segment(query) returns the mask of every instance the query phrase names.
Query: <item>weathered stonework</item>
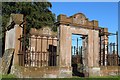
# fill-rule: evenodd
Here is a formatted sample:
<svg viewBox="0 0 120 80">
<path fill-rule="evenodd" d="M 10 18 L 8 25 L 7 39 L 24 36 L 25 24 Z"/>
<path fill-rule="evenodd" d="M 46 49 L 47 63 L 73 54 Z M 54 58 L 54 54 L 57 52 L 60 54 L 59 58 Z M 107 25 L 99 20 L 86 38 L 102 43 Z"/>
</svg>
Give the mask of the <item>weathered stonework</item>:
<svg viewBox="0 0 120 80">
<path fill-rule="evenodd" d="M 75 14 L 73 16 L 67 17 L 66 15 L 62 14 L 59 15 L 57 19 L 58 23 L 59 24 L 72 25 L 73 26 L 86 28 L 91 29 L 98 29 L 98 21 L 96 20 L 89 21 L 88 17 L 87 19 L 86 16 L 82 13 L 79 13 Z"/>
<path fill-rule="evenodd" d="M 80 13 L 79 13 L 72 16 L 68 17 L 65 15 L 59 15 L 57 24 L 59 25 L 58 29 L 58 33 L 53 33 L 49 27 L 46 27 L 38 30 L 32 28 L 30 32 L 30 36 L 31 38 L 29 40 L 30 48 L 29 46 L 27 50 L 28 50 L 30 54 L 29 56 L 27 54 L 27 59 L 25 55 L 26 60 L 30 58 L 29 57 L 32 57 L 31 60 L 28 60 L 30 64 L 29 66 L 27 62 L 26 61 L 27 66 L 26 65 L 18 66 L 18 55 L 20 47 L 20 41 L 18 40 L 22 34 L 22 29 L 19 25 L 23 20 L 23 15 L 19 14 L 12 14 L 11 16 L 11 20 L 10 22 L 14 21 L 15 23 L 15 27 L 10 30 L 6 32 L 6 39 L 5 50 L 7 50 L 11 48 L 14 48 L 14 53 L 13 64 L 11 70 L 11 74 L 13 74 L 17 76 L 19 78 L 68 78 L 72 77 L 72 73 L 73 73 L 72 69 L 73 69 L 71 65 L 72 65 L 71 56 L 72 58 L 71 52 L 72 38 L 72 34 L 79 34 L 83 36 L 81 37 L 85 37 L 83 40 L 83 49 L 87 49 L 84 51 L 83 50 L 84 62 L 84 69 L 85 69 L 84 73 L 86 73 L 85 76 L 97 76 L 112 75 L 116 75 L 120 72 L 117 73 L 118 69 L 116 68 L 111 69 L 107 67 L 100 67 L 99 64 L 99 47 L 100 49 L 99 40 L 99 30 L 101 30 L 101 28 L 99 28 L 98 21 L 95 20 L 89 21 L 84 14 Z M 42 58 L 43 56 L 39 55 L 38 55 L 34 57 L 33 56 L 32 54 L 38 53 L 47 53 L 48 49 L 48 45 L 58 46 L 57 47 L 57 56 L 59 56 L 55 61 L 57 62 L 56 65 L 48 65 L 48 55 L 44 54 L 44 55 L 44 59 Z M 13 50 L 10 54 L 5 57 L 5 58 L 10 56 L 9 60 L 6 61 L 6 59 L 3 60 L 4 64 L 7 68 L 3 67 L 2 68 L 5 72 L 4 71 L 5 75 L 8 71 L 8 66 L 10 65 L 11 57 L 11 53 L 13 56 Z M 104 28 L 103 31 L 104 35 L 103 33 L 102 39 L 105 39 L 105 47 L 107 46 L 108 42 L 108 32 L 107 28 Z M 31 61 L 33 60 L 32 65 L 33 63 L 36 59 L 36 63 L 41 63 L 40 66 L 36 64 L 33 66 L 31 66 Z M 105 59 L 106 59 L 107 52 L 106 51 L 107 48 L 105 48 Z M 41 38 L 45 40 L 38 39 L 36 38 Z M 47 43 L 47 39 L 48 37 L 49 41 Z M 107 64 L 105 60 L 105 66 Z M 11 38 L 11 34 L 12 36 L 14 38 Z M 52 41 L 54 39 L 57 41 Z M 41 60 L 39 60 L 39 59 L 41 56 Z M 7 67 L 6 64 L 6 63 L 8 63 Z M 41 62 L 46 62 L 44 63 Z"/>
<path fill-rule="evenodd" d="M 6 30 L 5 44 L 5 50 L 12 48 L 16 49 L 15 50 L 14 55 L 13 64 L 18 64 L 18 54 L 20 45 L 20 41 L 18 40 L 22 34 L 22 29 L 19 25 L 23 22 L 23 15 L 21 14 L 11 14 L 10 19 L 10 21 L 8 25 L 12 24 L 10 23 L 14 21 L 15 23 L 15 25 L 10 27 L 14 27 L 13 28 L 7 31 Z M 22 25 L 21 24 L 21 26 L 22 26 Z"/>
<path fill-rule="evenodd" d="M 107 66 L 107 55 L 108 55 L 108 52 L 107 52 L 107 46 L 108 46 L 108 29 L 106 28 L 101 29 L 102 31 L 101 31 L 101 34 L 104 34 L 101 36 L 101 44 L 103 44 L 103 46 L 101 46 L 101 48 L 102 50 L 101 50 L 101 56 L 103 56 L 101 57 L 101 65 L 103 66 L 104 65 Z M 104 48 L 105 48 L 105 49 Z M 104 50 L 103 49 L 104 49 Z M 104 58 L 103 57 L 104 57 Z M 104 60 L 103 60 L 104 59 Z"/>
<path fill-rule="evenodd" d="M 53 32 L 50 27 L 47 26 L 39 29 L 31 28 L 30 33 L 31 35 L 40 36 L 51 36 L 56 37 L 57 36 L 57 32 Z"/>
<path fill-rule="evenodd" d="M 64 67 L 57 67 L 59 66 L 53 67 L 28 67 L 16 66 L 12 66 L 11 74 L 13 74 L 19 78 L 70 78 L 70 75 L 72 78 L 72 74 L 71 76 L 72 72 L 70 72 L 71 70 L 70 69 L 72 68 Z"/>
<path fill-rule="evenodd" d="M 87 19 L 82 13 L 77 13 L 79 14 L 76 14 L 70 17 L 65 17 L 67 16 L 63 15 L 58 16 L 59 32 L 59 37 L 58 37 L 59 39 L 58 48 L 60 48 L 58 52 L 59 52 L 60 56 L 60 61 L 59 65 L 62 66 L 71 66 L 71 53 L 72 37 L 71 39 L 72 34 L 77 34 L 84 35 L 88 36 L 88 44 L 87 49 L 88 49 L 86 54 L 89 56 L 85 57 L 86 59 L 86 61 L 84 61 L 89 63 L 87 64 L 85 64 L 88 68 L 89 75 L 92 76 L 90 75 L 95 75 L 96 73 L 94 69 L 94 67 L 98 67 L 99 68 L 99 37 L 98 22 L 93 20 L 92 22 Z M 97 72 L 99 71 L 100 73 L 100 68 L 99 70 L 98 68 Z M 83 22 L 80 22 L 81 21 Z"/>
<path fill-rule="evenodd" d="M 120 66 L 101 66 L 100 69 L 100 76 L 119 76 L 120 74 Z"/>
<path fill-rule="evenodd" d="M 0 67 L 0 73 L 3 74 L 8 74 L 8 70 L 9 71 L 11 66 L 14 53 L 14 49 L 10 48 L 12 49 L 7 49 L 4 54 L 2 58 L 2 65 Z"/>
</svg>

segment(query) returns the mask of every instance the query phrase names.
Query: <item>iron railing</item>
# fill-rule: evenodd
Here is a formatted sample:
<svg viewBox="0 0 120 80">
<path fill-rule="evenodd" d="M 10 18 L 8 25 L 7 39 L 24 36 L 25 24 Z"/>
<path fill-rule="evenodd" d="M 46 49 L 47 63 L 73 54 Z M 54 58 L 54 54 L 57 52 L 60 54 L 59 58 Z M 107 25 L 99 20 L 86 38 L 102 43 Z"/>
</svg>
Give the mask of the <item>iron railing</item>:
<svg viewBox="0 0 120 80">
<path fill-rule="evenodd" d="M 24 41 L 25 37 L 20 37 L 20 48 L 18 56 L 19 61 L 19 65 L 22 66 L 27 66 L 25 67 L 29 66 L 34 67 L 51 66 L 57 66 L 58 57 L 57 50 L 57 46 L 54 46 L 54 43 L 52 42 L 56 41 L 57 43 L 57 39 L 55 37 L 51 36 L 43 36 L 45 35 L 41 36 L 38 36 L 32 37 L 29 35 L 30 36 L 26 36 L 26 41 L 25 39 Z M 31 44 L 33 48 L 33 46 L 32 43 L 36 43 L 34 45 L 35 49 L 33 51 L 31 48 Z M 31 41 L 31 39 L 34 39 L 34 41 Z M 40 42 L 41 42 L 41 44 L 37 43 Z M 45 45 L 46 43 L 46 47 Z M 49 38 L 50 37 L 52 38 Z M 50 42 L 52 43 L 49 43 Z"/>
</svg>

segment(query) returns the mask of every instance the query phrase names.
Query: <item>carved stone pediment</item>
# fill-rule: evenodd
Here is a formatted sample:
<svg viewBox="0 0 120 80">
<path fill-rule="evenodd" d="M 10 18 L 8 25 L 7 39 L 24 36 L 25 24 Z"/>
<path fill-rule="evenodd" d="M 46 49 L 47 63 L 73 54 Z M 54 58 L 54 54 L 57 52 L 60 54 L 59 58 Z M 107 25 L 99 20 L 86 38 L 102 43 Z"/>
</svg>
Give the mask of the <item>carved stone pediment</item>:
<svg viewBox="0 0 120 80">
<path fill-rule="evenodd" d="M 57 33 L 53 32 L 50 27 L 44 27 L 40 29 L 31 28 L 30 33 L 32 35 L 37 35 L 40 36 L 38 35 L 45 36 L 57 36 Z"/>
<path fill-rule="evenodd" d="M 73 18 L 73 23 L 78 24 L 82 24 L 82 25 L 86 24 L 86 18 L 84 14 L 80 13 L 73 15 L 72 20 Z"/>
<path fill-rule="evenodd" d="M 67 15 L 61 14 L 59 15 L 57 19 L 58 22 L 56 23 L 61 24 L 68 25 L 77 26 L 75 27 L 79 26 L 80 27 L 94 29 L 92 28 L 97 29 L 98 27 L 98 21 L 95 20 L 89 21 L 87 17 L 86 19 L 86 16 L 82 13 L 78 13 L 73 15 L 69 17 L 65 16 Z"/>
</svg>

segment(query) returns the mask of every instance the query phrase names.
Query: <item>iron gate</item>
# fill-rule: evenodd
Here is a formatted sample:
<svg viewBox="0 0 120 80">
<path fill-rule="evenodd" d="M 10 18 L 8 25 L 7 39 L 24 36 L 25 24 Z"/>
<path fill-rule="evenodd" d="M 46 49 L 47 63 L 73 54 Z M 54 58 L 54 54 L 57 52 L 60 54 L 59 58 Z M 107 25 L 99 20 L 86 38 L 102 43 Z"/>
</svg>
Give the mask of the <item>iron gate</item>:
<svg viewBox="0 0 120 80">
<path fill-rule="evenodd" d="M 48 36 L 44 35 L 36 36 L 28 35 L 30 36 L 22 37 L 18 40 L 20 40 L 20 48 L 18 56 L 19 56 L 19 65 L 22 66 L 27 66 L 25 67 L 30 66 L 34 67 L 47 66 L 55 66 L 57 65 L 58 57 L 57 50 L 57 46 L 53 44 L 56 42 L 57 44 L 57 38 L 54 36 Z"/>
<path fill-rule="evenodd" d="M 105 42 L 105 38 L 103 41 L 101 38 L 101 37 L 105 35 L 100 35 L 100 57 L 99 65 L 102 66 L 118 66 L 120 64 L 119 60 L 118 49 L 118 32 L 115 33 L 107 33 L 108 38 L 111 36 L 115 35 L 116 39 L 116 41 L 114 42 L 109 43 L 109 40 L 106 44 Z"/>
</svg>

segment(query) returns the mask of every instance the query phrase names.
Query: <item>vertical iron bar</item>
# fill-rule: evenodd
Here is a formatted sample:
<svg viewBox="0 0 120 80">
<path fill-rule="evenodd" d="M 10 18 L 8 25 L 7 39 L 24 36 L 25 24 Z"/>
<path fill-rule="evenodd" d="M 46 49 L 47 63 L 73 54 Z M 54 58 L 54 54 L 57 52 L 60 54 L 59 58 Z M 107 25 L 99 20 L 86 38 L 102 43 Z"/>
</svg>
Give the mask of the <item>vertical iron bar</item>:
<svg viewBox="0 0 120 80">
<path fill-rule="evenodd" d="M 77 46 L 76 53 L 78 56 L 78 37 L 77 40 Z"/>
<path fill-rule="evenodd" d="M 80 51 L 81 53 L 80 45 L 79 47 L 79 55 L 81 54 Z"/>
<path fill-rule="evenodd" d="M 38 65 L 36 57 L 37 53 L 37 37 L 36 35 L 36 39 L 35 50 L 35 54 L 34 52 L 35 58 L 35 66 Z"/>
<path fill-rule="evenodd" d="M 112 43 L 110 43 L 110 54 L 112 54 Z"/>
<path fill-rule="evenodd" d="M 103 66 L 105 66 L 105 42 L 104 40 L 103 47 Z"/>
<path fill-rule="evenodd" d="M 40 64 L 40 61 L 39 61 L 39 54 L 40 54 L 39 47 L 37 51 L 39 52 L 37 54 L 38 54 L 38 61 L 37 61 L 38 67 L 39 67 Z M 38 42 L 41 39 L 38 37 Z M 37 44 L 38 45 L 38 44 Z M 38 47 L 38 46 L 37 47 Z"/>
<path fill-rule="evenodd" d="M 115 54 L 115 43 L 113 43 L 113 54 Z"/>
<path fill-rule="evenodd" d="M 115 65 L 115 45 L 114 44 L 116 43 L 113 43 L 113 65 Z"/>
<path fill-rule="evenodd" d="M 46 61 L 47 65 L 48 67 L 48 59 L 49 61 L 48 57 L 49 59 L 48 47 L 48 35 L 47 37 L 47 48 L 46 46 L 47 50 L 46 59 L 47 63 Z"/>
<path fill-rule="evenodd" d="M 113 43 L 113 65 L 115 65 L 115 43 Z"/>
<path fill-rule="evenodd" d="M 101 65 L 101 35 L 100 37 L 100 67 Z"/>
<path fill-rule="evenodd" d="M 82 45 L 81 47 L 81 64 L 83 64 L 83 60 L 82 51 Z"/>
<path fill-rule="evenodd" d="M 109 48 L 108 50 L 109 42 L 107 42 L 107 53 L 106 57 L 107 61 L 106 59 L 107 63 L 106 65 L 108 65 L 108 60 L 109 50 L 108 52 Z"/>
<path fill-rule="evenodd" d="M 117 53 L 117 64 L 119 67 L 119 62 L 118 51 L 118 31 L 116 31 L 116 41 Z"/>
<path fill-rule="evenodd" d="M 31 46 L 31 34 L 30 37 L 30 49 L 29 58 L 30 56 L 28 63 L 29 67 L 31 64 L 31 51 L 32 53 Z"/>
<path fill-rule="evenodd" d="M 43 59 L 43 66 L 45 66 L 45 52 L 43 50 L 43 55 L 42 53 Z M 45 42 L 45 38 L 43 38 L 43 42 L 44 40 L 43 45 Z M 43 47 L 43 49 L 44 49 L 44 48 Z"/>
<path fill-rule="evenodd" d="M 41 67 L 42 65 L 42 39 L 43 37 L 41 35 Z"/>
<path fill-rule="evenodd" d="M 54 66 L 54 57 L 53 46 L 53 36 L 52 38 L 52 66 Z"/>
<path fill-rule="evenodd" d="M 112 67 L 113 65 L 113 61 L 114 63 L 113 57 L 113 53 L 114 55 L 113 50 L 114 50 L 113 47 L 113 43 L 111 41 L 112 51 L 111 60 L 112 58 L 111 63 Z"/>
<path fill-rule="evenodd" d="M 74 57 L 75 55 L 75 45 L 74 47 Z"/>
<path fill-rule="evenodd" d="M 24 18 L 25 24 L 23 26 L 23 37 L 24 35 L 23 39 L 24 38 L 23 51 L 23 65 L 24 67 L 24 62 L 25 58 L 24 60 L 25 54 L 26 42 L 26 15 Z"/>
</svg>

